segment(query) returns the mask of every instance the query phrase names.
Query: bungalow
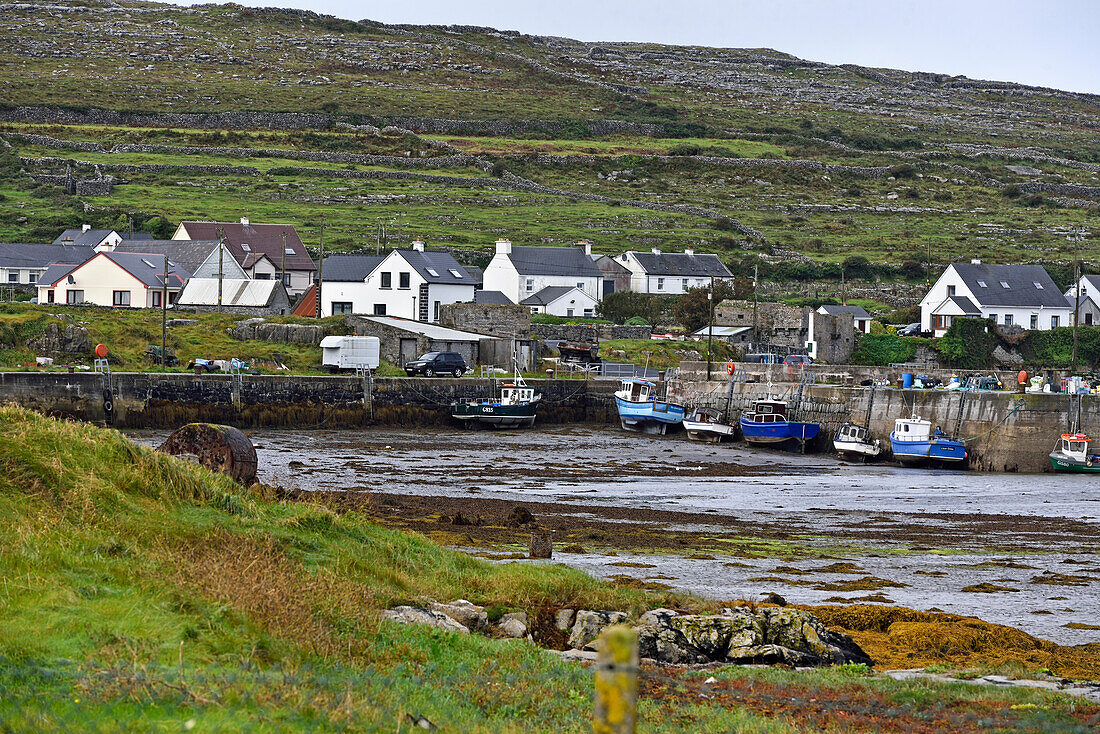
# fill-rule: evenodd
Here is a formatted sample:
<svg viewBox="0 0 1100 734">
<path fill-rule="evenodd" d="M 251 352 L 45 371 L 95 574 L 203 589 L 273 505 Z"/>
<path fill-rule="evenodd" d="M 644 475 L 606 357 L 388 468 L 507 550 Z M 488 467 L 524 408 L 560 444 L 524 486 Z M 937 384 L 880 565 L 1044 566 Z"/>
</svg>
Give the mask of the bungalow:
<svg viewBox="0 0 1100 734">
<path fill-rule="evenodd" d="M 692 249 L 686 249 L 684 253 L 663 253 L 655 247 L 650 253 L 628 251 L 618 257 L 619 262 L 631 271 L 630 290 L 650 294 L 682 294 L 693 288 L 709 286 L 712 278 L 716 280 L 732 280 L 734 276 L 715 254 L 695 254 Z"/>
<path fill-rule="evenodd" d="M 1082 275 L 1077 285 L 1080 290 L 1080 304 L 1077 316 L 1079 325 L 1100 325 L 1100 275 Z M 1072 308 L 1077 306 L 1077 295 L 1075 286 L 1071 286 L 1064 294 L 1068 304 Z"/>
<path fill-rule="evenodd" d="M 294 226 L 289 224 L 251 224 L 248 218 L 241 218 L 240 222 L 185 221 L 180 223 L 173 235 L 172 240 L 223 240 L 228 249 L 250 278 L 259 279 L 282 279 L 291 296 L 302 293 L 310 287 L 316 277 L 316 266 L 309 255 Z M 286 272 L 281 274 L 284 265 Z"/>
<path fill-rule="evenodd" d="M 100 252 L 87 261 L 77 264 L 53 264 L 38 280 L 39 304 L 89 304 L 114 307 L 157 308 L 162 306 L 163 290 L 167 287 L 169 304 L 174 303 L 179 291 L 191 274 L 170 260 L 167 264 L 167 282 L 164 281 L 165 261 L 163 256 L 135 253 Z"/>
<path fill-rule="evenodd" d="M 921 302 L 921 330 L 942 337 L 955 318 L 972 317 L 988 318 L 1000 325 L 1018 325 L 1026 329 L 1045 330 L 1070 325 L 1073 309 L 1043 267 L 1036 265 L 985 265 L 976 259 L 968 263 L 950 264 Z"/>
<path fill-rule="evenodd" d="M 569 247 L 543 247 L 513 246 L 510 241 L 501 239 L 496 242 L 496 253 L 484 272 L 484 289 L 500 291 L 514 303 L 519 303 L 548 287 L 559 286 L 579 289 L 597 302 L 602 294 L 603 275 L 591 257 L 591 246 L 588 242 Z"/>
<path fill-rule="evenodd" d="M 64 230 L 55 240 L 53 244 L 62 245 L 96 247 L 116 245 L 124 239 L 117 231 L 110 229 L 93 229 L 89 224 L 83 224 L 81 228 L 73 228 Z"/>
<path fill-rule="evenodd" d="M 146 240 L 144 241 L 125 241 L 111 248 L 97 248 L 98 251 L 105 251 L 125 253 L 140 253 L 148 255 L 167 256 L 195 278 L 212 278 L 216 279 L 220 276 L 223 280 L 242 280 L 250 279 L 248 273 L 234 258 L 228 247 L 216 240 L 206 241 L 176 240 Z"/>
<path fill-rule="evenodd" d="M 835 316 L 843 314 L 851 314 L 856 331 L 866 334 L 870 333 L 870 325 L 873 318 L 863 308 L 858 306 L 836 305 L 823 305 L 817 309 L 817 314 Z"/>
<path fill-rule="evenodd" d="M 322 315 L 367 314 L 377 316 L 394 316 L 421 322 L 438 323 L 440 307 L 445 304 L 474 301 L 476 280 L 448 253 L 425 251 L 423 242 L 417 239 L 408 250 L 393 250 L 384 256 L 370 255 L 338 255 L 327 258 L 323 264 Z"/>
<path fill-rule="evenodd" d="M 596 307 L 598 303 L 597 299 L 575 286 L 548 286 L 521 301 L 520 305 L 528 306 L 533 313 L 540 313 L 564 317 L 594 317 Z"/>
<path fill-rule="evenodd" d="M 35 286 L 40 278 L 47 270 L 52 263 L 61 262 L 76 264 L 82 263 L 95 255 L 93 247 L 73 245 L 23 244 L 9 243 L 0 243 L 0 283 L 7 285 L 18 285 Z"/>
</svg>

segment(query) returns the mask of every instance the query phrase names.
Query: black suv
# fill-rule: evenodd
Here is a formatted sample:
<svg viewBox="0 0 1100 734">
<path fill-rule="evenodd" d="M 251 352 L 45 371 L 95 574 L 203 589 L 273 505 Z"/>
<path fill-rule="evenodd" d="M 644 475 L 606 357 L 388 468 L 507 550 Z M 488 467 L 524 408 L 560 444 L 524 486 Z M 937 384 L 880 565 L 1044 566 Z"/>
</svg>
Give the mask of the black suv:
<svg viewBox="0 0 1100 734">
<path fill-rule="evenodd" d="M 457 378 L 466 372 L 467 366 L 461 354 L 452 352 L 429 352 L 412 361 L 405 363 L 405 371 L 410 377 L 418 374 L 422 374 L 427 377 L 432 377 L 437 374 L 450 374 Z"/>
</svg>

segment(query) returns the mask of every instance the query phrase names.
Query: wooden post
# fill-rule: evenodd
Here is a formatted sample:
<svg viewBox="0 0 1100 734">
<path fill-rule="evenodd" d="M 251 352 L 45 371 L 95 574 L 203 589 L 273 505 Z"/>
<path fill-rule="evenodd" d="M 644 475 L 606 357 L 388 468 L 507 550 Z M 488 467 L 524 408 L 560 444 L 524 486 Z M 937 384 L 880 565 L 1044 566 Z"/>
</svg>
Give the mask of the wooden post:
<svg viewBox="0 0 1100 734">
<path fill-rule="evenodd" d="M 595 692 L 593 730 L 595 734 L 634 734 L 637 714 L 638 674 L 638 636 L 636 631 L 626 625 L 615 625 L 604 630 L 597 642 L 598 658 L 595 670 Z"/>
</svg>

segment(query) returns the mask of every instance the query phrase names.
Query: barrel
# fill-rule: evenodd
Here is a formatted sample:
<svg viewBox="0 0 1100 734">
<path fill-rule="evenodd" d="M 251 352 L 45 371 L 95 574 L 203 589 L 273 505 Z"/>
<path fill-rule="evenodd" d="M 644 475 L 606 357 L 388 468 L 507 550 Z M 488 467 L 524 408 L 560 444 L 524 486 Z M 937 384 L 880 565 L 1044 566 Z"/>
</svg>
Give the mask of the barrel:
<svg viewBox="0 0 1100 734">
<path fill-rule="evenodd" d="M 906 373 L 902 373 L 902 388 L 913 388 L 913 373 L 909 372 L 904 372 Z"/>
</svg>

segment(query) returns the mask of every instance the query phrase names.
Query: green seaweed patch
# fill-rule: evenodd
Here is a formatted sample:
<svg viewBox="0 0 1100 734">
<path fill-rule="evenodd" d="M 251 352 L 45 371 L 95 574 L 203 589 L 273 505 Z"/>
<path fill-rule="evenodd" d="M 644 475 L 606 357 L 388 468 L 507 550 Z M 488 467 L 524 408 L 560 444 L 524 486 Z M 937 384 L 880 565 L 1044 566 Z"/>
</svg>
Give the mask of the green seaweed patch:
<svg viewBox="0 0 1100 734">
<path fill-rule="evenodd" d="M 778 574 L 801 575 L 807 575 L 813 572 L 788 566 L 779 566 L 771 571 L 771 573 Z"/>
<path fill-rule="evenodd" d="M 1021 591 L 1019 589 L 985 582 L 969 585 L 961 589 L 962 592 L 971 593 L 988 593 L 1015 592 Z"/>
<path fill-rule="evenodd" d="M 1062 626 L 1069 629 L 1086 630 L 1100 630 L 1100 625 L 1089 624 L 1085 623 L 1072 622 L 1062 625 Z"/>
<path fill-rule="evenodd" d="M 1085 586 L 1097 580 L 1095 577 L 1067 574 L 1063 574 L 1055 572 L 1045 571 L 1042 574 L 1032 577 L 1030 582 L 1034 584 L 1041 584 L 1063 586 Z"/>
<path fill-rule="evenodd" d="M 814 573 L 851 574 L 857 574 L 866 573 L 865 569 L 862 568 L 856 564 L 849 562 L 836 562 L 813 570 Z"/>
<path fill-rule="evenodd" d="M 656 568 L 658 565 L 649 563 L 626 561 L 617 561 L 607 565 L 619 567 L 640 568 Z"/>
<path fill-rule="evenodd" d="M 872 576 L 866 576 L 861 578 L 820 584 L 814 586 L 814 590 L 843 592 L 860 591 L 874 591 L 885 588 L 906 588 L 907 584 Z"/>
</svg>

